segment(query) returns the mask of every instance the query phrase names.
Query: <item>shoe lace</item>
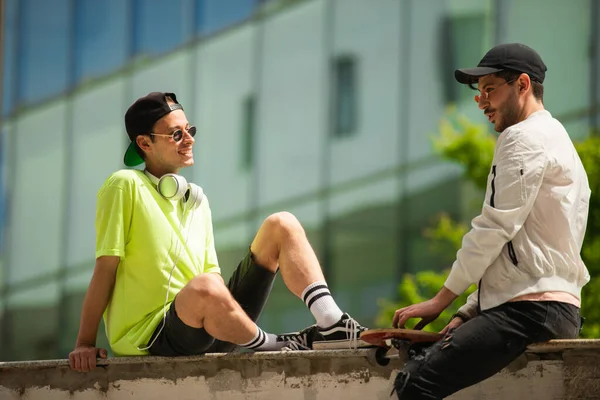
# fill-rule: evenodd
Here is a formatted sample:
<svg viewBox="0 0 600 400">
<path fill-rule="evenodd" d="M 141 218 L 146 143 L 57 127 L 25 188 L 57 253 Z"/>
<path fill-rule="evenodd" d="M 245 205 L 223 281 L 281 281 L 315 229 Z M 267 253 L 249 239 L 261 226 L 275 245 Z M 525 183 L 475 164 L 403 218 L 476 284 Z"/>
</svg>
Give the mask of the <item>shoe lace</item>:
<svg viewBox="0 0 600 400">
<path fill-rule="evenodd" d="M 357 349 L 359 346 L 359 341 L 360 333 L 363 329 L 357 321 L 352 318 L 348 318 L 345 322 L 345 329 L 347 333 L 347 338 L 349 343 L 350 349 Z"/>
<path fill-rule="evenodd" d="M 307 328 L 299 332 L 289 333 L 280 335 L 282 339 L 288 342 L 295 342 L 301 346 L 305 349 L 311 349 L 311 342 L 310 337 L 314 335 L 314 330 L 316 329 L 316 325 Z"/>
<path fill-rule="evenodd" d="M 288 336 L 286 336 L 286 339 L 291 343 L 295 343 L 304 347 L 308 348 L 308 341 L 306 333 L 299 333 L 297 334 L 291 334 Z"/>
<path fill-rule="evenodd" d="M 280 350 L 285 351 L 290 351 L 307 350 L 311 350 L 310 348 L 297 341 L 291 341 L 291 340 L 287 342 L 287 344 Z"/>
</svg>

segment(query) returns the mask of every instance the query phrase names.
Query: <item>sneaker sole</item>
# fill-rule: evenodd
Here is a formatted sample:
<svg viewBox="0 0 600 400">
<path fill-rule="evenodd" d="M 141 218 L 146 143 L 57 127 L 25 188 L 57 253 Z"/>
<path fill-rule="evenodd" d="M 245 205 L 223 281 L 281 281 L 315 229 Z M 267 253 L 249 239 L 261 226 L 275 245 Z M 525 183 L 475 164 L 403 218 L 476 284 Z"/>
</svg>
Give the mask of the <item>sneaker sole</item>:
<svg viewBox="0 0 600 400">
<path fill-rule="evenodd" d="M 337 341 L 319 341 L 313 342 L 312 347 L 315 350 L 342 349 L 354 349 L 354 346 L 351 346 L 351 342 L 347 340 L 339 340 Z M 369 343 L 365 342 L 359 339 L 356 346 L 359 348 L 376 347 Z"/>
</svg>

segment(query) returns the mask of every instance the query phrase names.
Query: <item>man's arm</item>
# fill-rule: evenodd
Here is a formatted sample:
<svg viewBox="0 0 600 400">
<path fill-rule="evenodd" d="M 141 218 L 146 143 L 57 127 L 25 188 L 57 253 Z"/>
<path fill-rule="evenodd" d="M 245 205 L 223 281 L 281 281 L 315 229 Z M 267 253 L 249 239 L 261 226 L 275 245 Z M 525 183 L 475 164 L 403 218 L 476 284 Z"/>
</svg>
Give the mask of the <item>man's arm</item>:
<svg viewBox="0 0 600 400">
<path fill-rule="evenodd" d="M 416 317 L 423 318 L 413 328 L 418 330 L 423 328 L 428 324 L 436 319 L 444 309 L 445 309 L 458 297 L 454 293 L 445 287 L 442 287 L 436 296 L 431 299 L 421 303 L 411 305 L 397 310 L 395 313 L 392 324 L 394 328 L 403 328 L 408 319 Z"/>
<path fill-rule="evenodd" d="M 96 358 L 99 354 L 104 359 L 106 356 L 106 350 L 96 348 L 96 338 L 101 318 L 107 306 L 115 284 L 116 271 L 120 260 L 118 256 L 102 256 L 97 259 L 92 277 L 84 299 L 81 315 L 79 332 L 74 350 L 69 356 L 71 368 L 84 372 L 93 369 L 96 364 Z"/>
</svg>

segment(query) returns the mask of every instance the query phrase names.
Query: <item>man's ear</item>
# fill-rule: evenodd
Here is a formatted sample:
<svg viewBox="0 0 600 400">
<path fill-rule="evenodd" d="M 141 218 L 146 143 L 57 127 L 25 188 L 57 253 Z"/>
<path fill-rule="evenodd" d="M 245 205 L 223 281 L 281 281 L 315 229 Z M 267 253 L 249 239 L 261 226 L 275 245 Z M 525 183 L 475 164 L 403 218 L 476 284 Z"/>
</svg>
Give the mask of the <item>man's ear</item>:
<svg viewBox="0 0 600 400">
<path fill-rule="evenodd" d="M 144 135 L 138 135 L 136 138 L 136 143 L 140 149 L 147 151 L 150 147 L 149 141 L 150 141 L 148 137 Z"/>
<path fill-rule="evenodd" d="M 531 82 L 530 77 L 526 74 L 521 74 L 521 75 L 518 79 L 519 91 L 522 92 L 528 90 L 531 86 Z"/>
</svg>

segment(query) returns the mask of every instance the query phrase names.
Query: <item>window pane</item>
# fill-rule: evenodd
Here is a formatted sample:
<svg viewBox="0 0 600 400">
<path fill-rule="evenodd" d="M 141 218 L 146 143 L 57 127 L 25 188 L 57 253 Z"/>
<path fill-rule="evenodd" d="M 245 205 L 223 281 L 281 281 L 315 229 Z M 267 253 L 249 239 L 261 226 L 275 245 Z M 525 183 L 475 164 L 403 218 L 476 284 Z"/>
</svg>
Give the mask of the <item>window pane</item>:
<svg viewBox="0 0 600 400">
<path fill-rule="evenodd" d="M 578 2 L 575 8 L 570 2 L 555 1 L 531 0 L 523 3 L 523 7 L 510 7 L 507 14 L 505 42 L 519 42 L 527 44 L 539 53 L 548 69 L 544 83 L 544 106 L 558 119 L 563 123 L 574 123 L 578 114 L 587 113 L 590 106 L 591 91 L 590 72 L 591 18 L 589 17 L 590 1 Z M 551 21 L 560 15 L 561 23 L 552 27 L 552 40 L 545 40 L 539 37 L 539 32 L 547 27 L 546 21 Z M 569 130 L 569 134 L 580 138 L 589 133 L 589 127 L 579 124 L 579 126 L 571 125 L 573 130 Z M 530 15 L 534 11 L 538 17 L 529 24 L 526 15 Z"/>
<path fill-rule="evenodd" d="M 75 80 L 80 81 L 113 71 L 125 63 L 128 55 L 129 47 L 129 37 L 128 2 L 121 0 L 77 0 L 76 19 L 75 53 L 76 61 Z"/>
<path fill-rule="evenodd" d="M 249 95 L 244 100 L 242 106 L 243 139 L 242 144 L 243 148 L 241 154 L 243 155 L 242 166 L 244 170 L 251 168 L 253 164 L 253 158 L 255 142 L 255 113 L 256 109 L 255 104 L 255 95 Z"/>
<path fill-rule="evenodd" d="M 106 83 L 76 94 L 73 100 L 72 127 L 74 133 L 71 140 L 72 161 L 74 168 L 70 176 L 70 191 L 65 195 L 69 197 L 70 210 L 66 217 L 68 225 L 68 239 L 66 251 L 66 266 L 70 268 L 85 265 L 93 266 L 95 251 L 95 229 L 94 224 L 96 209 L 96 196 L 99 189 L 110 174 L 121 168 L 123 155 L 125 151 L 124 140 L 126 136 L 123 124 L 124 107 L 122 98 L 124 91 L 125 79 L 116 77 Z"/>
<path fill-rule="evenodd" d="M 16 50 L 14 45 L 17 31 L 17 0 L 6 0 L 5 5 L 3 50 L 4 52 L 2 84 L 2 115 L 6 116 L 12 110 L 14 105 L 12 96 L 14 84 L 14 79 Z"/>
<path fill-rule="evenodd" d="M 354 59 L 350 57 L 339 57 L 335 63 L 335 96 L 334 100 L 335 108 L 335 128 L 334 135 L 341 136 L 346 136 L 351 134 L 355 131 L 356 125 L 356 107 L 357 101 L 356 97 L 357 93 L 356 88 L 356 68 Z"/>
<path fill-rule="evenodd" d="M 158 0 L 134 0 L 135 18 L 135 28 L 134 49 L 135 53 L 139 53 L 153 55 L 162 53 L 172 49 L 184 43 L 192 37 L 193 17 L 193 12 L 194 0 L 172 0 L 168 1 Z"/>
<path fill-rule="evenodd" d="M 6 233 L 8 239 L 7 246 L 10 250 L 10 257 L 8 261 L 10 269 L 9 284 L 20 282 L 24 280 L 36 278 L 43 274 L 57 271 L 63 259 L 62 248 L 62 227 L 64 203 L 63 191 L 65 187 L 65 161 L 67 157 L 65 143 L 66 122 L 64 118 L 66 103 L 54 101 L 51 105 L 37 108 L 32 112 L 25 114 L 16 121 L 12 127 L 15 143 L 10 157 L 15 157 L 14 168 L 11 172 L 15 186 L 11 188 L 11 208 L 10 213 L 11 223 Z M 47 134 L 50 126 L 52 134 Z"/>
<path fill-rule="evenodd" d="M 398 241 L 398 225 L 407 223 L 398 217 L 398 207 L 396 201 L 398 194 L 397 176 L 383 179 L 371 179 L 369 183 L 364 183 L 355 186 L 350 190 L 340 191 L 331 197 L 329 205 L 329 226 L 326 253 L 319 258 L 324 260 L 329 284 L 335 293 L 336 301 L 342 309 L 346 310 L 362 324 L 372 327 L 377 313 L 377 305 L 380 298 L 388 299 L 394 294 L 395 282 L 390 278 L 396 275 L 398 261 L 403 256 L 402 252 L 403 248 Z"/>
<path fill-rule="evenodd" d="M 20 45 L 19 54 L 19 101 L 26 103 L 36 101 L 61 93 L 67 88 L 69 81 L 67 73 L 70 39 L 70 23 L 69 0 L 20 0 L 19 5 L 19 41 Z"/>
<path fill-rule="evenodd" d="M 31 287 L 9 295 L 8 300 L 8 311 L 6 318 L 9 325 L 9 335 L 8 340 L 5 344 L 8 348 L 8 359 L 15 360 L 56 359 L 58 345 L 57 341 L 59 326 L 58 304 L 59 300 L 59 286 L 57 282 L 51 282 L 35 287 Z"/>
<path fill-rule="evenodd" d="M 484 37 L 486 16 L 482 13 L 474 13 L 476 14 L 453 15 L 447 16 L 443 22 L 443 33 L 441 39 L 446 44 L 442 49 L 445 61 L 442 73 L 444 77 L 445 102 L 454 102 L 471 101 L 474 95 L 473 91 L 465 85 L 458 85 L 455 80 L 453 75 L 453 71 L 458 68 L 465 68 L 465 66 L 477 65 L 484 53 L 485 42 Z"/>
<path fill-rule="evenodd" d="M 198 0 L 196 15 L 197 32 L 203 35 L 213 33 L 226 27 L 249 17 L 252 13 L 256 0 Z"/>
<path fill-rule="evenodd" d="M 8 136 L 9 130 L 4 127 L 0 127 L 0 204 L 0 287 L 2 287 L 4 280 L 4 268 L 2 261 L 4 257 L 5 242 L 5 226 L 8 213 L 7 210 L 7 172 L 7 162 L 9 146 L 8 145 Z"/>
</svg>

